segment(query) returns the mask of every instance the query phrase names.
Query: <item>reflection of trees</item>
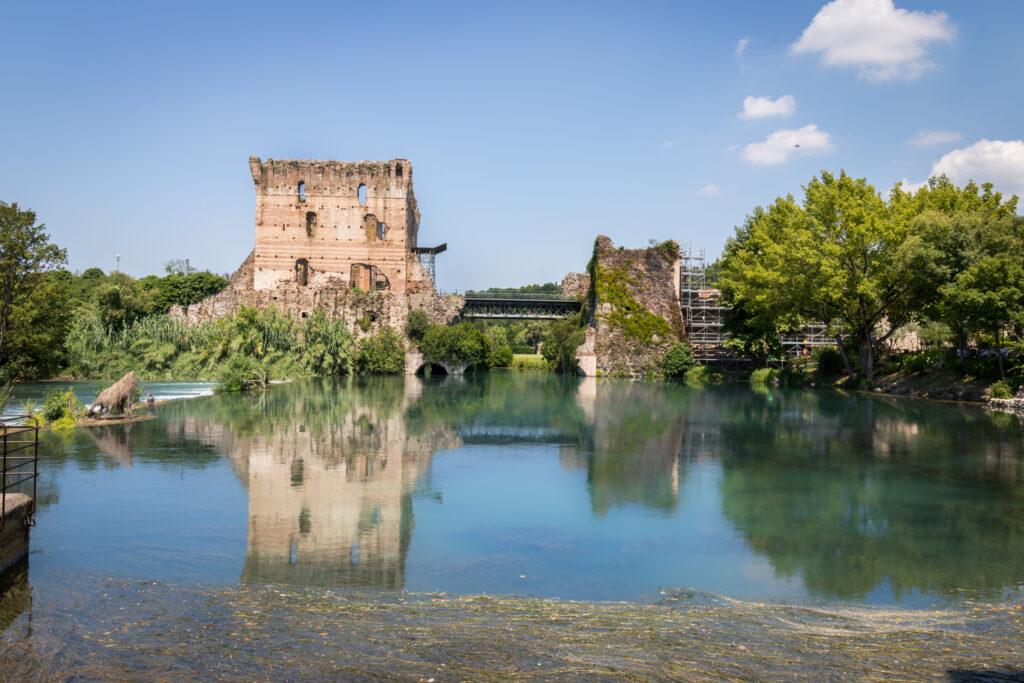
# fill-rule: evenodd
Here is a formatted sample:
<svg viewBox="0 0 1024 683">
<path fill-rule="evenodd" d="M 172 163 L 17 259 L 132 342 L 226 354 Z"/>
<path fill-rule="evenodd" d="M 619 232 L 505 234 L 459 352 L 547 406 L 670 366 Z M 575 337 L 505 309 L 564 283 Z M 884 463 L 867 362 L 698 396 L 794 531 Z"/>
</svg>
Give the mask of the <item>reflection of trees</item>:
<svg viewBox="0 0 1024 683">
<path fill-rule="evenodd" d="M 749 394 L 718 394 L 721 420 L 722 502 L 724 515 L 743 533 L 754 550 L 767 556 L 778 574 L 801 576 L 809 589 L 829 596 L 859 597 L 886 582 L 895 591 L 953 592 L 959 589 L 997 591 L 1024 577 L 1024 502 L 1021 495 L 1020 430 L 993 431 L 989 415 L 955 406 L 810 392 L 780 392 L 760 397 Z"/>
</svg>

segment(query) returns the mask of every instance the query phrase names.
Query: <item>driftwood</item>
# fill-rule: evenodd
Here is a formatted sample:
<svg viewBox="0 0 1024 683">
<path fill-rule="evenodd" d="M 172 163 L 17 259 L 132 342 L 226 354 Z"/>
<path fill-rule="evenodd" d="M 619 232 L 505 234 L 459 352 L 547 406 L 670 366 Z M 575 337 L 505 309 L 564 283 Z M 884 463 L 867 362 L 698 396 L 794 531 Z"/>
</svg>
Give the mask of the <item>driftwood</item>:
<svg viewBox="0 0 1024 683">
<path fill-rule="evenodd" d="M 137 382 L 136 372 L 132 371 L 125 374 L 122 378 L 99 394 L 89 409 L 90 415 L 107 415 L 111 416 L 120 415 L 132 416 L 132 401 Z"/>
</svg>

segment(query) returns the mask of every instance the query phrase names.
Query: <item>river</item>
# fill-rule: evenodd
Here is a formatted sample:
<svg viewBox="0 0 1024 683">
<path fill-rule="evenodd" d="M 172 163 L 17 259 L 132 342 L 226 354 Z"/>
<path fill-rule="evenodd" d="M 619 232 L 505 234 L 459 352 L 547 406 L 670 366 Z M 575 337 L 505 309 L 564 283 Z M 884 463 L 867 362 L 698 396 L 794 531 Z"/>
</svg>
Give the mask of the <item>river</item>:
<svg viewBox="0 0 1024 683">
<path fill-rule="evenodd" d="M 923 638 L 918 648 L 884 655 L 918 672 L 938 646 L 950 653 L 929 666 L 1024 666 L 1020 606 L 1024 583 L 1024 429 L 1016 418 L 973 406 L 824 391 L 715 388 L 498 372 L 462 379 L 382 378 L 295 382 L 260 393 L 208 396 L 160 405 L 156 420 L 44 435 L 37 518 L 28 565 L 0 599 L 0 662 L 25 675 L 164 676 L 343 678 L 391 673 L 400 678 L 489 678 L 531 670 L 550 677 L 756 675 L 813 676 L 867 665 L 881 650 L 867 641 L 840 662 L 825 661 L 787 623 L 811 624 L 818 635 L 845 628 L 868 638 L 895 631 Z M 614 666 L 581 635 L 606 628 L 608 648 L 622 648 Z M 732 642 L 787 653 L 777 664 L 736 651 Z M 682 633 L 704 622 L 707 643 Z M 640 617 L 653 622 L 640 633 L 623 636 Z M 434 659 L 415 648 L 434 641 Z M 524 625 L 518 638 L 507 631 L 512 622 Z M 555 655 L 544 648 L 566 638 Z"/>
</svg>

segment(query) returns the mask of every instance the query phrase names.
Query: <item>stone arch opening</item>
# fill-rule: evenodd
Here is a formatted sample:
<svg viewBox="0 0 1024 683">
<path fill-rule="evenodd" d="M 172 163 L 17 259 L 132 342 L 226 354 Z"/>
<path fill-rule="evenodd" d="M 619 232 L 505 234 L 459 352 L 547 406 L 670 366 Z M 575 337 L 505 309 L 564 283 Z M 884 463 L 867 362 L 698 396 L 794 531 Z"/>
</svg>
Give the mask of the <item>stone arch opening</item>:
<svg viewBox="0 0 1024 683">
<path fill-rule="evenodd" d="M 365 206 L 367 201 L 367 188 L 365 184 L 360 184 L 357 191 L 357 196 L 358 202 L 360 206 Z"/>
<path fill-rule="evenodd" d="M 306 212 L 305 219 L 306 232 L 308 237 L 312 237 L 314 235 L 317 224 L 317 213 L 310 211 Z"/>
<path fill-rule="evenodd" d="M 309 265 L 308 260 L 304 258 L 300 258 L 295 263 L 295 274 L 296 282 L 301 286 L 307 286 L 309 282 Z"/>
<path fill-rule="evenodd" d="M 401 163 L 399 162 L 400 163 L 396 163 L 396 176 L 400 178 L 403 176 L 403 167 Z"/>
<path fill-rule="evenodd" d="M 377 226 L 377 240 L 385 240 L 387 233 L 387 227 L 385 223 L 381 221 L 378 221 Z"/>
<path fill-rule="evenodd" d="M 415 372 L 415 376 L 425 378 L 444 376 L 448 375 L 447 369 L 439 363 L 428 362 L 421 365 Z"/>
<path fill-rule="evenodd" d="M 297 193 L 298 201 L 302 202 L 306 202 L 306 186 L 305 182 L 300 180 L 297 186 Z"/>
</svg>

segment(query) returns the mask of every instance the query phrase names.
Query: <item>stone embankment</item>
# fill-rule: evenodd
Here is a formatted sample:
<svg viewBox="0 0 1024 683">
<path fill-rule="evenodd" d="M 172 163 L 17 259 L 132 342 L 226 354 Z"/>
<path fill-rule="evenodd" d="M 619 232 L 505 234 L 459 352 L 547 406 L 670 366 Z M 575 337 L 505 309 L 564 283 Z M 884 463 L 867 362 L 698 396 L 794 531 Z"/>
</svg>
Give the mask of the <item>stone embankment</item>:
<svg viewBox="0 0 1024 683">
<path fill-rule="evenodd" d="M 7 493 L 4 498 L 2 514 L 3 524 L 0 530 L 0 575 L 28 555 L 29 544 L 29 520 L 33 505 L 33 501 L 30 496 L 20 493 Z"/>
</svg>

